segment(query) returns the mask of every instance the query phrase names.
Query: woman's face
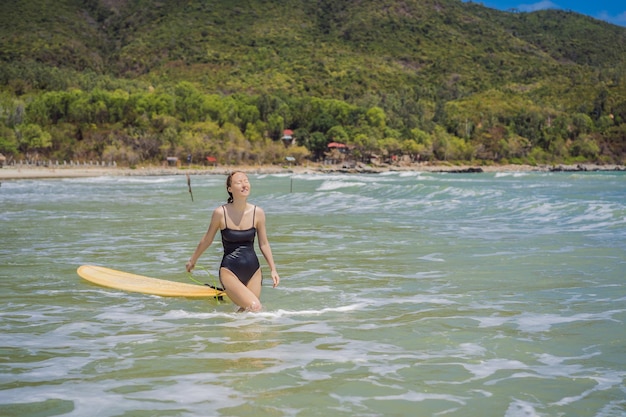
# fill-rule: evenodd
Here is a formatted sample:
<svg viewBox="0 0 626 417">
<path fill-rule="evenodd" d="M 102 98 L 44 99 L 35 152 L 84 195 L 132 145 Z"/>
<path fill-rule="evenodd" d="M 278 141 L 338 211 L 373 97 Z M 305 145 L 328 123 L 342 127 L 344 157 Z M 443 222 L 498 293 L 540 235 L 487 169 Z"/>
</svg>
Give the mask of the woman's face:
<svg viewBox="0 0 626 417">
<path fill-rule="evenodd" d="M 246 174 L 238 172 L 233 174 L 231 178 L 230 186 L 228 187 L 228 191 L 232 194 L 234 198 L 239 197 L 247 197 L 250 192 L 250 183 L 248 178 Z"/>
</svg>

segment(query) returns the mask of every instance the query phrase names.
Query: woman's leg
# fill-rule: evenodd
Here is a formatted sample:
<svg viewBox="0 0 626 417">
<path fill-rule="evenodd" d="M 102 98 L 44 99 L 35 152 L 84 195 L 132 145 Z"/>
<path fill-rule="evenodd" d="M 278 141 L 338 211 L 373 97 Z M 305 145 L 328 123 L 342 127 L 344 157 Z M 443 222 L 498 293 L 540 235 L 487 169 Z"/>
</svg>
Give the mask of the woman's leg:
<svg viewBox="0 0 626 417">
<path fill-rule="evenodd" d="M 227 295 L 235 304 L 239 306 L 245 311 L 260 311 L 262 307 L 260 302 L 261 284 L 261 270 L 258 269 L 246 286 L 229 270 L 225 268 L 220 268 L 220 280 L 225 289 Z"/>
</svg>

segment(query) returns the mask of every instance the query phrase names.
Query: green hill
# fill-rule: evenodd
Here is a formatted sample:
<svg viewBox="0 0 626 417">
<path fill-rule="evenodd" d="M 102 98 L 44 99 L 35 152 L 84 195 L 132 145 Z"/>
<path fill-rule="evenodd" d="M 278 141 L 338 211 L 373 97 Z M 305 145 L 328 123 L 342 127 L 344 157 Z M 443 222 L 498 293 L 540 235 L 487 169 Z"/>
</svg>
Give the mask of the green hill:
<svg viewBox="0 0 626 417">
<path fill-rule="evenodd" d="M 28 0 L 0 6 L 0 104 L 5 110 L 0 117 L 0 152 L 18 156 L 49 155 L 62 158 L 160 159 L 169 154 L 216 154 L 221 162 L 277 162 L 287 152 L 275 143 L 284 128 L 293 129 L 302 148 L 298 155 L 322 156 L 329 141 L 339 140 L 350 144 L 357 158 L 372 153 L 407 155 L 430 159 L 544 162 L 567 161 L 623 162 L 626 138 L 626 29 L 573 13 L 553 10 L 530 13 L 503 12 L 458 0 L 374 0 L 366 1 L 246 0 L 213 1 L 123 0 Z"/>
</svg>

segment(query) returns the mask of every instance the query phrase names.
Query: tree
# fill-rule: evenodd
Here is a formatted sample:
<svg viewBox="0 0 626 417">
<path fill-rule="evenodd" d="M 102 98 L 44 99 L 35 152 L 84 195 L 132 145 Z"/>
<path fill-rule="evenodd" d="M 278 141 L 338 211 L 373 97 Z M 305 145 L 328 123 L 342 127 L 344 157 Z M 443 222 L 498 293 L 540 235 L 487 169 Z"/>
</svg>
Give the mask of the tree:
<svg viewBox="0 0 626 417">
<path fill-rule="evenodd" d="M 368 122 L 372 127 L 377 128 L 383 130 L 386 126 L 386 115 L 383 109 L 379 107 L 371 107 L 366 113 L 366 115 Z"/>
<path fill-rule="evenodd" d="M 433 146 L 433 152 L 436 158 L 439 160 L 447 161 L 450 154 L 450 141 L 451 135 L 448 134 L 443 127 L 436 126 L 433 136 L 434 137 Z"/>
<path fill-rule="evenodd" d="M 137 93 L 130 96 L 128 105 L 139 115 L 145 115 L 151 118 L 158 115 L 175 115 L 175 97 L 169 94 L 161 92 L 149 92 L 147 93 Z"/>
<path fill-rule="evenodd" d="M 337 125 L 329 129 L 326 135 L 330 140 L 335 142 L 346 143 L 349 137 L 344 127 L 342 126 Z"/>
<path fill-rule="evenodd" d="M 412 160 L 418 159 L 418 156 L 421 156 L 422 147 L 414 140 L 410 139 L 406 139 L 401 142 L 401 149 L 403 153 L 410 156 Z"/>
<path fill-rule="evenodd" d="M 236 125 L 227 122 L 221 129 L 219 133 L 219 138 L 225 149 L 225 158 L 227 163 L 234 164 L 248 163 L 251 149 L 251 144 L 245 137 Z"/>
<path fill-rule="evenodd" d="M 182 153 L 176 156 L 185 157 L 190 153 L 194 161 L 204 160 L 207 155 L 215 156 L 222 164 L 225 160 L 226 145 L 222 138 L 222 130 L 218 124 L 211 121 L 199 122 L 182 127 L 178 137 L 178 147 Z"/>
<path fill-rule="evenodd" d="M 267 126 L 268 124 L 268 131 L 269 135 L 272 139 L 277 140 L 281 138 L 283 133 L 284 127 L 284 121 L 283 117 L 276 113 L 273 113 L 269 116 Z"/>
<path fill-rule="evenodd" d="M 315 132 L 305 138 L 304 142 L 304 146 L 313 154 L 315 160 L 318 160 L 323 157 L 325 151 L 326 151 L 328 142 L 326 136 L 321 132 Z"/>
<path fill-rule="evenodd" d="M 393 137 L 386 137 L 378 142 L 378 147 L 384 154 L 389 155 L 393 155 L 398 156 L 401 152 L 401 142 L 397 139 Z"/>
<path fill-rule="evenodd" d="M 0 153 L 7 155 L 15 155 L 18 151 L 18 141 L 15 135 L 14 130 L 4 126 L 5 125 L 0 124 Z"/>
<path fill-rule="evenodd" d="M 17 125 L 23 123 L 25 115 L 25 105 L 23 101 L 6 94 L 0 94 L 0 125 L 4 124 L 7 128 L 13 128 Z"/>
<path fill-rule="evenodd" d="M 596 142 L 589 136 L 581 136 L 575 140 L 572 144 L 570 148 L 570 154 L 575 157 L 579 156 L 589 160 L 589 159 L 594 160 L 597 158 L 600 152 L 600 148 Z"/>
<path fill-rule="evenodd" d="M 240 127 L 241 131 L 245 133 L 248 126 L 256 123 L 260 119 L 260 115 L 259 111 L 256 106 L 243 103 L 238 103 L 237 116 L 237 125 Z"/>
<path fill-rule="evenodd" d="M 189 82 L 185 82 L 178 83 L 175 89 L 175 107 L 178 115 L 184 122 L 197 122 L 203 120 L 203 107 L 204 99 L 200 92 Z"/>
<path fill-rule="evenodd" d="M 354 147 L 353 154 L 357 157 L 365 158 L 370 156 L 378 151 L 378 144 L 375 138 L 371 136 L 364 133 L 359 133 L 352 139 L 352 143 Z"/>
<path fill-rule="evenodd" d="M 572 127 L 571 131 L 572 135 L 572 138 L 577 138 L 581 135 L 587 134 L 591 132 L 594 126 L 594 122 L 588 115 L 581 113 L 576 113 L 572 118 Z"/>
<path fill-rule="evenodd" d="M 20 151 L 26 154 L 33 152 L 36 154 L 52 146 L 51 135 L 36 124 L 27 124 L 19 127 L 18 126 L 17 133 L 18 142 Z"/>
<path fill-rule="evenodd" d="M 234 122 L 239 116 L 242 124 L 245 120 L 249 121 L 259 116 L 252 114 L 253 111 L 246 106 L 242 111 L 245 115 L 238 116 L 241 106 L 245 105 L 245 103 L 241 103 L 232 97 L 224 97 L 214 94 L 203 96 L 203 111 L 211 120 L 216 122 L 221 126 L 228 122 Z"/>
</svg>

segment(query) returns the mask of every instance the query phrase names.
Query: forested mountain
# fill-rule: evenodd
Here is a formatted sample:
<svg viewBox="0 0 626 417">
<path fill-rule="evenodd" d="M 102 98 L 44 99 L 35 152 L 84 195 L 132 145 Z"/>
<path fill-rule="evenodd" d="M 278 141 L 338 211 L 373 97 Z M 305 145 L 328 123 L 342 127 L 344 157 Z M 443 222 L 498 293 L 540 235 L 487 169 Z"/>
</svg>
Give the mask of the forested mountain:
<svg viewBox="0 0 626 417">
<path fill-rule="evenodd" d="M 186 0 L 26 0 L 0 3 L 0 152 L 13 158 L 110 159 L 128 163 L 191 154 L 198 160 L 212 154 L 222 163 L 278 163 L 286 156 L 321 158 L 332 140 L 348 144 L 354 158 L 365 158 L 371 153 L 437 160 L 549 163 L 583 161 L 624 163 L 626 144 L 626 29 L 574 13 L 552 10 L 531 13 L 503 12 L 458 0 Z M 284 129 L 293 130 L 299 146 L 286 149 L 280 139 Z"/>
</svg>

